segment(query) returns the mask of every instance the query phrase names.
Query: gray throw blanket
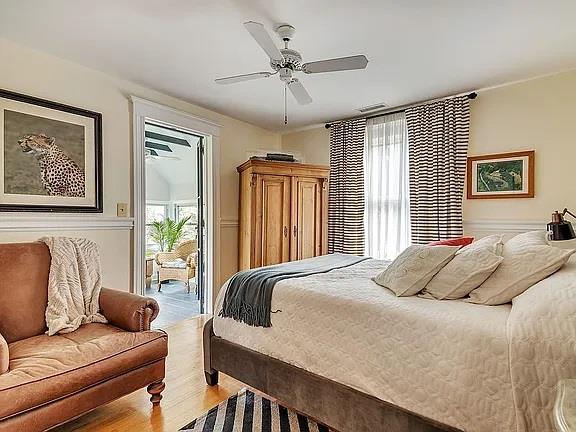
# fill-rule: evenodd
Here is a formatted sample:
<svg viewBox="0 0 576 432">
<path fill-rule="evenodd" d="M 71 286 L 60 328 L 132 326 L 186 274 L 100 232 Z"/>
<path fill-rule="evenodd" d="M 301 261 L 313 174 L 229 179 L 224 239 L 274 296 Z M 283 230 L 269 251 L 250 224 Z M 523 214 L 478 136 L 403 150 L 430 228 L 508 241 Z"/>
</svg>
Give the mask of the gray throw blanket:
<svg viewBox="0 0 576 432">
<path fill-rule="evenodd" d="M 299 278 L 315 274 L 324 273 L 337 269 L 350 266 L 369 258 L 340 254 L 332 254 L 313 258 L 243 271 L 236 274 L 230 279 L 219 316 L 232 318 L 252 326 L 271 327 L 271 306 L 273 289 L 277 282 L 291 278 Z"/>
</svg>

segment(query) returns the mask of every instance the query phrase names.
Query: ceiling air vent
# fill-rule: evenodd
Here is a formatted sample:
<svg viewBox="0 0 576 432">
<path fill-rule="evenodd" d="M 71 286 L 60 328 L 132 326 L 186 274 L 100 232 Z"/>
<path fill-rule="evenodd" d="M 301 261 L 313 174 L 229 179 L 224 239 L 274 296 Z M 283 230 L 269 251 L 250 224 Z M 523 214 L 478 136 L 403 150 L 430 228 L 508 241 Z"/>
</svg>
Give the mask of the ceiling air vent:
<svg viewBox="0 0 576 432">
<path fill-rule="evenodd" d="M 388 107 L 389 106 L 385 103 L 379 103 L 377 104 L 371 105 L 359 108 L 358 111 L 363 113 L 372 111 L 377 110 L 383 109 Z"/>
</svg>

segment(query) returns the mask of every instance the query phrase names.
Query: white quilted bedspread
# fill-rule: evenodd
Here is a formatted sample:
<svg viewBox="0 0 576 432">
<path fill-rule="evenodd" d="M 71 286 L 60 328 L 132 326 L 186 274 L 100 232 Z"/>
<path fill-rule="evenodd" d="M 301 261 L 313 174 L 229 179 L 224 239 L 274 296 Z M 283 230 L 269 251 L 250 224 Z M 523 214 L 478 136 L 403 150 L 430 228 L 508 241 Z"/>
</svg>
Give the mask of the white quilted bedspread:
<svg viewBox="0 0 576 432">
<path fill-rule="evenodd" d="M 272 309 L 282 311 L 272 314 L 272 328 L 251 327 L 228 318 L 215 317 L 214 322 L 215 335 L 302 368 L 438 421 L 471 432 L 553 432 L 552 411 L 558 379 L 576 377 L 576 258 L 573 257 L 564 268 L 514 299 L 513 305 L 486 306 L 457 301 L 442 301 L 413 297 L 398 298 L 388 290 L 370 280 L 385 266 L 386 262 L 369 259 L 354 266 L 304 278 L 286 280 L 278 283 L 274 291 Z M 219 312 L 225 290 L 221 289 L 215 310 Z"/>
</svg>

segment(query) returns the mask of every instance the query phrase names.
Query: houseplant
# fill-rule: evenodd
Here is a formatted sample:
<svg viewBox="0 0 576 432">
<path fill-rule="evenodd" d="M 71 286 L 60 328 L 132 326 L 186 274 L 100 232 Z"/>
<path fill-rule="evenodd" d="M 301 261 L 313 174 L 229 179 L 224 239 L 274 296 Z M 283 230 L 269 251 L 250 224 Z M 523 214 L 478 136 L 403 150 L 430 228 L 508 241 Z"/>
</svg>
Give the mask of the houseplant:
<svg viewBox="0 0 576 432">
<path fill-rule="evenodd" d="M 152 222 L 150 235 L 152 240 L 158 244 L 162 252 L 171 252 L 184 236 L 185 234 L 184 227 L 190 219 L 190 215 L 177 222 L 174 220 L 168 217 L 161 221 L 156 221 Z"/>
</svg>

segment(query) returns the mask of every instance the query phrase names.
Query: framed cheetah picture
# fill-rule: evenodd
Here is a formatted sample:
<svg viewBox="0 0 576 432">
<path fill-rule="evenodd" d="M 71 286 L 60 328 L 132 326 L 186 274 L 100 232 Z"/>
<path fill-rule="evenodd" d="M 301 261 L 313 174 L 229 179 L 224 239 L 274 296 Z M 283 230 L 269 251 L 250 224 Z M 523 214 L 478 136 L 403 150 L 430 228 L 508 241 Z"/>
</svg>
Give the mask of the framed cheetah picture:
<svg viewBox="0 0 576 432">
<path fill-rule="evenodd" d="M 0 211 L 84 212 L 102 212 L 102 114 L 0 89 Z"/>
</svg>

